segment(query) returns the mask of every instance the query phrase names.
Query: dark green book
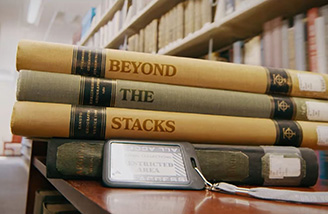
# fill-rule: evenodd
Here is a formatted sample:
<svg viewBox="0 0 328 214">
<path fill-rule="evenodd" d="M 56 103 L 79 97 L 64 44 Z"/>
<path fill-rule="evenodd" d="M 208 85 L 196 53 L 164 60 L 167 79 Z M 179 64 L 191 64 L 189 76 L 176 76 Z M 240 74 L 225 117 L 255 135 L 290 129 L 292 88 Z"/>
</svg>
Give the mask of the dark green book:
<svg viewBox="0 0 328 214">
<path fill-rule="evenodd" d="M 198 144 L 194 144 L 201 170 L 205 177 L 212 182 L 224 181 L 236 184 L 287 186 L 311 186 L 316 183 L 318 176 L 318 163 L 316 155 L 314 151 L 307 148 L 303 148 L 271 146 L 231 146 Z M 47 178 L 54 178 L 77 179 L 100 179 L 102 174 L 103 154 L 104 141 L 80 140 L 68 139 L 52 139 L 48 142 L 47 161 Z"/>
</svg>

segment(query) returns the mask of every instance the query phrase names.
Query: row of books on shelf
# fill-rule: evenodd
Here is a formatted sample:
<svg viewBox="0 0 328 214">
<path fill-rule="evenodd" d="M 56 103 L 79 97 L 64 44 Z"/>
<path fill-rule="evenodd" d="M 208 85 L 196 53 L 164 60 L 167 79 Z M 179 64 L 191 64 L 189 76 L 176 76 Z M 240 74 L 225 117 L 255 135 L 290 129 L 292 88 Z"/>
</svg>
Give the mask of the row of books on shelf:
<svg viewBox="0 0 328 214">
<path fill-rule="evenodd" d="M 86 45 L 91 46 L 99 47 L 103 47 L 113 38 L 118 34 L 123 27 L 124 27 L 152 1 L 150 0 L 139 1 L 135 0 L 132 1 L 124 0 L 122 8 L 116 11 L 115 12 L 111 20 L 110 20 L 102 26 L 99 29 L 87 42 Z M 95 8 L 91 8 L 89 12 L 85 15 L 84 20 L 86 19 L 88 24 L 89 25 L 85 25 L 83 21 L 82 26 L 82 31 L 80 39 L 84 39 L 84 37 L 90 33 L 90 30 L 94 28 L 102 19 L 104 15 L 108 12 L 116 1 L 111 1 L 111 4 L 105 3 L 108 1 L 102 1 L 102 3 Z M 88 15 L 91 13 L 94 15 L 92 16 Z M 83 26 L 88 26 L 84 28 Z M 106 5 L 110 5 L 109 7 Z"/>
<path fill-rule="evenodd" d="M 18 81 L 17 102 L 14 107 L 11 124 L 12 133 L 25 136 L 51 138 L 56 137 L 68 139 L 50 140 L 48 146 L 47 168 L 50 178 L 53 171 L 58 177 L 90 176 L 82 173 L 81 169 L 94 173 L 100 170 L 104 139 L 120 139 L 174 141 L 185 141 L 193 143 L 204 174 L 212 180 L 223 180 L 246 184 L 306 186 L 315 184 L 318 176 L 318 163 L 314 151 L 306 148 L 297 149 L 293 147 L 326 148 L 328 141 L 327 75 L 300 71 L 278 69 L 186 58 L 174 57 L 107 49 L 99 50 L 87 49 L 74 46 L 25 40 L 18 44 L 16 66 L 20 73 Z M 251 149 L 257 158 L 268 155 L 267 164 L 261 164 L 266 158 L 250 162 L 258 165 L 260 174 L 252 174 L 253 167 L 247 168 L 246 172 L 236 180 L 230 179 L 229 170 L 225 173 L 211 171 L 213 164 L 221 166 L 213 169 L 223 169 L 223 162 L 235 166 L 225 165 L 229 169 L 237 169 L 249 162 L 241 158 L 237 162 L 222 153 L 225 149 L 246 153 Z M 212 144 L 228 144 L 227 148 Z M 264 93 L 288 95 L 284 96 L 267 95 Z M 220 162 L 219 157 L 228 157 Z M 221 179 L 222 174 L 228 177 Z M 93 173 L 90 177 L 98 177 Z M 37 71 L 23 71 L 27 69 Z M 260 146 L 274 146 L 269 148 Z M 244 145 L 238 147 L 232 145 Z"/>
<path fill-rule="evenodd" d="M 162 48 L 166 47 L 170 43 L 180 40 L 205 27 L 214 20 L 219 21 L 224 17 L 249 5 L 251 1 L 246 2 L 245 0 L 220 0 L 219 3 L 215 4 L 208 0 L 186 0 L 180 2 L 169 11 L 153 20 L 153 21 L 147 25 L 155 25 L 155 29 L 151 31 L 151 35 L 145 37 L 147 41 L 152 40 L 153 35 L 156 35 L 154 47 L 151 52 L 156 52 Z M 105 24 L 86 42 L 86 46 L 95 47 L 105 47 L 120 31 L 127 24 L 144 8 L 152 1 L 133 1 L 129 3 L 128 0 L 125 0 L 121 9 L 115 12 L 115 16 Z M 89 12 L 86 16 L 91 24 L 89 27 L 90 29 L 98 23 L 99 23 L 104 13 L 96 13 L 91 22 Z M 133 44 L 128 50 L 139 51 Z M 90 10 L 101 11 L 102 6 L 100 6 L 95 9 Z M 136 36 L 143 33 L 142 31 L 147 31 L 144 27 Z M 86 33 L 82 33 L 81 39 L 83 39 L 85 34 Z M 82 30 L 82 32 L 86 32 L 88 31 Z"/>
<path fill-rule="evenodd" d="M 318 8 L 313 8 L 308 11 L 306 16 L 302 14 L 297 15 L 292 19 L 285 19 L 278 17 L 265 23 L 263 27 L 263 33 L 250 39 L 235 42 L 231 46 L 215 51 L 211 55 L 207 55 L 202 58 L 223 61 L 259 65 L 263 65 L 269 67 L 273 67 L 286 68 L 300 70 L 308 70 L 313 72 L 326 73 L 328 72 L 328 24 L 328 5 Z"/>
</svg>

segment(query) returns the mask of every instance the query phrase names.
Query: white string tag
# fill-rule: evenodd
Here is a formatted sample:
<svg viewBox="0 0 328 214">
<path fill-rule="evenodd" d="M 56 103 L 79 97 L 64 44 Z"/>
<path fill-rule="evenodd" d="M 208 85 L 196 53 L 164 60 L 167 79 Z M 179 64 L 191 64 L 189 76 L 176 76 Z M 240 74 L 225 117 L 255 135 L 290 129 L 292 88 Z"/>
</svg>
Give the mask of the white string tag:
<svg viewBox="0 0 328 214">
<path fill-rule="evenodd" d="M 205 182 L 206 189 L 213 191 L 222 191 L 234 194 L 247 194 L 253 197 L 261 199 L 272 200 L 276 200 L 293 202 L 302 203 L 328 203 L 328 192 L 317 192 L 299 191 L 279 189 L 266 188 L 262 187 L 250 188 L 242 188 L 228 183 L 222 182 L 213 184 L 208 181 L 203 175 L 198 168 L 195 168 L 196 171 Z"/>
</svg>

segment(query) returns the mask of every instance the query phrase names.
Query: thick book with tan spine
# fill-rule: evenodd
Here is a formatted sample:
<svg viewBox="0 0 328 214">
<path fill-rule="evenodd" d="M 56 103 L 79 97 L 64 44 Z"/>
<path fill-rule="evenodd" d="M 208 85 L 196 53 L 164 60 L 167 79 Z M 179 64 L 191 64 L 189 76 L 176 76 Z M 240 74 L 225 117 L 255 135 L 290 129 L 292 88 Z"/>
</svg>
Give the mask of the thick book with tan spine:
<svg viewBox="0 0 328 214">
<path fill-rule="evenodd" d="M 142 81 L 211 88 L 225 89 L 258 93 L 274 93 L 295 96 L 321 98 L 328 99 L 328 75 L 289 70 L 267 68 L 259 66 L 244 65 L 187 58 L 169 56 L 165 56 L 108 49 L 96 50 L 77 46 L 23 40 L 18 43 L 17 58 L 17 70 L 23 69 L 85 75 L 115 79 L 121 79 Z"/>
<path fill-rule="evenodd" d="M 34 137 L 57 137 L 91 139 L 105 139 L 114 138 L 137 139 L 162 140 L 169 140 L 225 144 L 262 145 L 277 145 L 300 146 L 314 148 L 318 146 L 328 144 L 328 123 L 321 123 L 284 120 L 278 121 L 267 119 L 248 118 L 238 117 L 183 113 L 153 111 L 112 108 L 106 108 L 87 106 L 75 106 L 64 104 L 55 104 L 31 102 L 18 102 L 14 105 L 11 122 L 11 129 L 13 134 Z"/>
<path fill-rule="evenodd" d="M 99 78 L 85 77 L 78 75 L 74 75 L 23 70 L 19 74 L 16 97 L 18 101 L 28 101 L 58 103 L 62 103 L 78 105 L 90 105 L 108 107 L 131 108 L 137 109 L 182 112 L 251 117 L 318 121 L 324 121 L 328 122 L 328 101 L 293 97 L 273 96 L 269 95 L 223 90 L 161 84 L 137 81 L 117 80 L 112 80 Z"/>
</svg>

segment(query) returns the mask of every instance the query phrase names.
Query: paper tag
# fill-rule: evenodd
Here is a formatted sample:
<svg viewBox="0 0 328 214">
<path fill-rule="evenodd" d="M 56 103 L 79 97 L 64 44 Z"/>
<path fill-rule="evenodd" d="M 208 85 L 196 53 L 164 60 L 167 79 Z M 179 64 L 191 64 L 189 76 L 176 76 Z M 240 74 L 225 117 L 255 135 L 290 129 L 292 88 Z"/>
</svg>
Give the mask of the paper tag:
<svg viewBox="0 0 328 214">
<path fill-rule="evenodd" d="M 165 182 L 170 183 L 186 183 L 188 180 L 186 171 L 179 146 L 170 146 L 148 145 L 120 144 L 113 143 L 111 149 L 111 180 L 120 181 L 154 182 L 157 183 Z"/>
<path fill-rule="evenodd" d="M 316 128 L 317 134 L 317 144 L 320 145 L 328 145 L 328 126 L 317 126 L 317 130 Z"/>
<path fill-rule="evenodd" d="M 272 154 L 270 156 L 269 169 L 270 167 L 269 178 L 272 179 L 282 179 L 285 177 L 296 177 L 300 176 L 301 172 L 301 164 L 300 159 L 296 158 L 286 158 L 282 155 Z"/>
<path fill-rule="evenodd" d="M 313 102 L 308 101 L 306 102 L 307 110 L 307 117 L 309 120 L 322 121 L 328 121 L 328 105 L 327 103 Z"/>
<path fill-rule="evenodd" d="M 319 75 L 309 74 L 304 74 L 298 73 L 297 76 L 298 76 L 299 86 L 300 91 L 306 91 L 321 92 L 325 92 L 326 90 L 326 85 L 325 81 L 323 77 Z"/>
</svg>

